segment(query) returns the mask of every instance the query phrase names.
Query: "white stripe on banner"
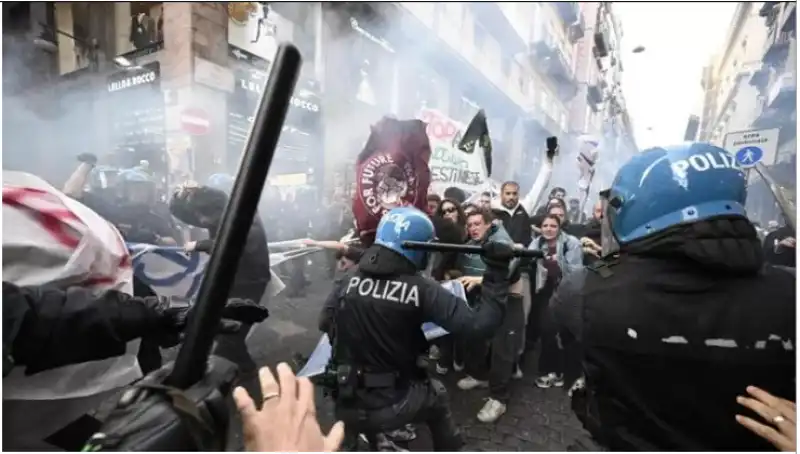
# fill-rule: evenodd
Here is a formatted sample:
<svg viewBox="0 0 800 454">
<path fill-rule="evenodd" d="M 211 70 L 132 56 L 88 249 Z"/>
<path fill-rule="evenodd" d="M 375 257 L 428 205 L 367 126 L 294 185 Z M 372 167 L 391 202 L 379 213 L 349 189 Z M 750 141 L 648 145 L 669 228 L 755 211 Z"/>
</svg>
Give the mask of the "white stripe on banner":
<svg viewBox="0 0 800 454">
<path fill-rule="evenodd" d="M 311 377 L 319 375 L 323 373 L 330 359 L 332 348 L 328 337 L 325 333 L 320 339 L 317 345 L 303 368 L 297 375 L 300 377 Z M 428 322 L 423 324 L 421 328 L 426 336 L 426 339 L 431 340 L 448 334 L 446 330 L 432 323 Z M 463 300 L 463 304 L 467 304 L 466 299 L 466 293 L 462 283 L 455 281 L 445 281 L 441 286 Z"/>
<path fill-rule="evenodd" d="M 162 246 L 138 243 L 128 243 L 128 247 L 131 254 L 135 276 L 148 286 L 159 296 L 172 298 L 183 301 L 193 300 L 196 296 L 209 258 L 208 254 L 197 252 L 186 252 L 183 248 Z M 286 248 L 293 244 L 296 248 L 278 253 L 270 254 L 270 261 L 271 269 L 286 261 L 301 258 L 323 249 L 316 247 L 309 247 L 300 240 L 294 240 L 278 243 L 278 247 Z M 266 295 L 275 296 L 286 287 L 273 272 Z"/>
</svg>

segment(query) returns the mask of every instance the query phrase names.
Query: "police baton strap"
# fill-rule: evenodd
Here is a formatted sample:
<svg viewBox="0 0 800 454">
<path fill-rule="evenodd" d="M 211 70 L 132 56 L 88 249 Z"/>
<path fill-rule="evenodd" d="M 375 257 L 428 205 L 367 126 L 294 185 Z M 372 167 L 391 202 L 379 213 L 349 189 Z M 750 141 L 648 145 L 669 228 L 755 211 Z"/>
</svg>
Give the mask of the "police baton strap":
<svg viewBox="0 0 800 454">
<path fill-rule="evenodd" d="M 185 390 L 203 377 L 213 341 L 212 333 L 220 320 L 257 207 L 276 148 L 301 66 L 302 58 L 297 48 L 290 43 L 282 43 L 279 48 L 247 143 L 230 199 L 223 216 L 218 238 L 214 245 L 204 278 L 200 287 L 192 316 L 188 321 L 185 342 L 178 353 L 173 371 L 167 380 L 168 385 Z"/>
<path fill-rule="evenodd" d="M 434 252 L 453 252 L 469 254 L 475 254 L 485 256 L 486 252 L 483 246 L 433 242 L 404 241 L 402 244 L 403 248 L 414 250 L 418 250 Z M 545 255 L 540 251 L 524 249 L 514 249 L 512 254 L 516 257 L 535 258 L 541 258 Z"/>
</svg>

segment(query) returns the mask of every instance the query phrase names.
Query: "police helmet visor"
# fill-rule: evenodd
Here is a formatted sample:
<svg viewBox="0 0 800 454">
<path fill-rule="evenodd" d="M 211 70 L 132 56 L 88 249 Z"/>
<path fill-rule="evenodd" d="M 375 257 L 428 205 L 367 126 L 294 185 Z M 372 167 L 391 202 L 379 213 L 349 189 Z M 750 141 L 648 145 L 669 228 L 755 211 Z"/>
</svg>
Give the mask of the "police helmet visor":
<svg viewBox="0 0 800 454">
<path fill-rule="evenodd" d="M 609 204 L 608 195 L 609 197 L 609 191 L 601 191 L 600 195 L 600 199 L 602 206 L 602 211 L 603 215 L 601 221 L 601 241 L 602 255 L 605 256 L 619 252 L 620 248 L 619 244 L 614 235 L 611 226 L 612 220 L 615 216 L 616 212 Z"/>
</svg>

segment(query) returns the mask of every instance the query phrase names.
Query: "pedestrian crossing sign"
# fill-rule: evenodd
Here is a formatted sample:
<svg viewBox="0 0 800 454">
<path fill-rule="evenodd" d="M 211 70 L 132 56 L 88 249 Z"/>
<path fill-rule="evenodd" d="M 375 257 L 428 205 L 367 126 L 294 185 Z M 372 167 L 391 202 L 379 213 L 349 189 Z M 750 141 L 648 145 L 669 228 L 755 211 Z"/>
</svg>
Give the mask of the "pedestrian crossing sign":
<svg viewBox="0 0 800 454">
<path fill-rule="evenodd" d="M 747 168 L 754 167 L 757 163 L 762 162 L 767 165 L 771 164 L 776 158 L 777 148 L 780 129 L 775 128 L 771 129 L 743 131 L 739 132 L 732 132 L 725 135 L 723 148 L 734 156 L 738 165 L 742 168 Z"/>
</svg>

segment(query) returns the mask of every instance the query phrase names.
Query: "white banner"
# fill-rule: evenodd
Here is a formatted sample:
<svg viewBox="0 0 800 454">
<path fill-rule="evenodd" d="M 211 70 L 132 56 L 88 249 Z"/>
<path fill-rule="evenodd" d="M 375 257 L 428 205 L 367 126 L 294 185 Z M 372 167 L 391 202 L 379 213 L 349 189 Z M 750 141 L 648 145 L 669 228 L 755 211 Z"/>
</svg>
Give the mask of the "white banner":
<svg viewBox="0 0 800 454">
<path fill-rule="evenodd" d="M 181 248 L 129 243 L 128 247 L 133 257 L 133 266 L 137 278 L 147 285 L 158 295 L 184 301 L 193 300 L 197 295 L 209 257 L 208 254 L 196 252 L 187 253 Z M 270 266 L 273 268 L 286 261 L 297 259 L 317 252 L 323 249 L 316 247 L 309 247 L 302 243 L 302 239 L 274 243 L 270 243 L 270 247 L 276 246 L 280 248 L 295 247 L 287 251 L 270 254 Z M 271 271 L 271 279 L 266 293 L 266 297 L 274 297 L 284 289 L 285 285 L 275 273 Z"/>
<path fill-rule="evenodd" d="M 431 174 L 431 192 L 442 195 L 447 188 L 454 187 L 460 188 L 469 194 L 485 190 L 487 177 L 487 173 L 483 159 L 483 152 L 479 149 L 470 154 L 464 152 L 456 148 L 467 126 L 454 120 L 438 110 L 430 109 L 422 109 L 417 118 L 427 123 L 427 133 L 431 147 L 431 157 L 429 161 L 429 166 Z"/>
<path fill-rule="evenodd" d="M 111 289 L 131 294 L 133 273 L 128 252 L 118 231 L 109 223 L 90 209 L 56 189 L 39 177 L 21 172 L 3 171 L 3 279 L 20 286 L 33 286 L 48 285 L 64 289 L 71 286 L 81 286 L 100 292 Z M 10 374 L 3 379 L 3 400 L 54 400 L 83 398 L 124 386 L 142 376 L 134 353 L 138 350 L 138 341 L 128 345 L 128 354 L 110 359 L 71 365 L 26 376 L 22 366 L 13 368 Z"/>
</svg>

